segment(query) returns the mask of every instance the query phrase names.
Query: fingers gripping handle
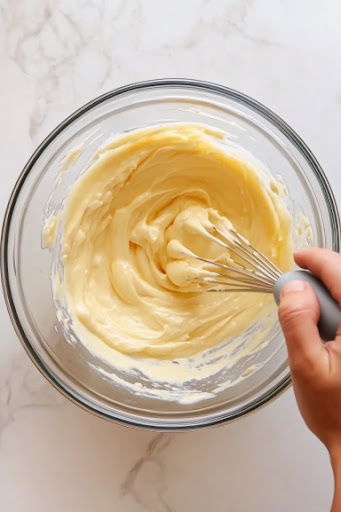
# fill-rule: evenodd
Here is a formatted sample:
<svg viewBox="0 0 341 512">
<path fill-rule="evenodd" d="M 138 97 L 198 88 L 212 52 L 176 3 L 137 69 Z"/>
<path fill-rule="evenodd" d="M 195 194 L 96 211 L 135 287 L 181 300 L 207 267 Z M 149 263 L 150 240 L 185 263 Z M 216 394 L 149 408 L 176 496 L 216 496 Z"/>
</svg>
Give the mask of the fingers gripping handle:
<svg viewBox="0 0 341 512">
<path fill-rule="evenodd" d="M 308 282 L 313 287 L 320 305 L 320 317 L 318 327 L 321 338 L 325 341 L 332 340 L 336 337 L 336 333 L 341 321 L 341 309 L 328 290 L 320 280 L 308 271 L 302 270 L 296 270 L 283 274 L 275 283 L 273 291 L 276 302 L 279 304 L 280 291 L 284 285 L 290 281 L 297 280 L 302 280 Z"/>
</svg>

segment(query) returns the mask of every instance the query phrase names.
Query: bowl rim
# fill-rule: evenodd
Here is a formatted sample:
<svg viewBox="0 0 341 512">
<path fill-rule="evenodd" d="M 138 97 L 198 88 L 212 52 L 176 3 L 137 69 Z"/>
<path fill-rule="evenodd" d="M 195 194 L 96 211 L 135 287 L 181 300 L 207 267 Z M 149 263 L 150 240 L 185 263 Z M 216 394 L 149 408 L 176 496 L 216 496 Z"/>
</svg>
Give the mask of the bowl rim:
<svg viewBox="0 0 341 512">
<path fill-rule="evenodd" d="M 295 131 L 275 113 L 256 100 L 238 91 L 225 86 L 210 82 L 192 79 L 164 78 L 131 83 L 109 91 L 88 102 L 68 116 L 51 131 L 38 146 L 26 163 L 13 188 L 5 211 L 1 234 L 0 249 L 0 262 L 1 278 L 6 306 L 14 329 L 27 354 L 40 372 L 56 389 L 75 404 L 99 417 L 109 419 L 126 425 L 142 427 L 150 430 L 169 431 L 183 431 L 212 426 L 236 419 L 259 408 L 277 397 L 288 388 L 291 382 L 290 372 L 276 385 L 256 399 L 233 411 L 222 411 L 214 417 L 203 423 L 191 423 L 191 420 L 178 420 L 180 424 L 164 423 L 164 420 L 152 419 L 145 423 L 115 414 L 111 414 L 104 409 L 100 409 L 52 373 L 34 349 L 25 333 L 19 318 L 12 295 L 10 282 L 7 251 L 11 221 L 20 192 L 35 163 L 53 140 L 68 126 L 84 114 L 107 100 L 128 93 L 148 89 L 169 87 L 190 88 L 218 94 L 238 102 L 259 114 L 277 128 L 296 148 L 306 160 L 319 182 L 327 204 L 333 227 L 333 242 L 335 246 L 334 250 L 340 251 L 341 227 L 337 204 L 330 185 L 323 170 L 311 151 Z"/>
</svg>

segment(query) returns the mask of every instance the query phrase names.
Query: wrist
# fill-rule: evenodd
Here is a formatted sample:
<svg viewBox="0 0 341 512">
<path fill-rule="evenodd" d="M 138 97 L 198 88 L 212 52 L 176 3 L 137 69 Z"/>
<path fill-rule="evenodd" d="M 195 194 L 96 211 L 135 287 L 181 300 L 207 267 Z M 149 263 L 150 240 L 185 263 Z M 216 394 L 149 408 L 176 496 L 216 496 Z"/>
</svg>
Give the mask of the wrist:
<svg viewBox="0 0 341 512">
<path fill-rule="evenodd" d="M 337 476 L 335 475 L 341 476 L 341 441 L 340 441 L 331 448 L 329 448 L 329 452 L 331 463 L 335 477 Z"/>
</svg>

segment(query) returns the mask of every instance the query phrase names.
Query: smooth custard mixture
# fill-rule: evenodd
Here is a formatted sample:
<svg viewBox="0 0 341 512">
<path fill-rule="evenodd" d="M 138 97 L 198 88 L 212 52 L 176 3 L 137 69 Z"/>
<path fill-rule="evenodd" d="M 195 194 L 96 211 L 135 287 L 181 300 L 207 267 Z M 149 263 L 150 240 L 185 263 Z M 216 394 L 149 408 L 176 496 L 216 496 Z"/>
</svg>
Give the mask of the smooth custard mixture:
<svg viewBox="0 0 341 512">
<path fill-rule="evenodd" d="M 160 361 L 162 378 L 167 379 L 166 365 L 173 360 L 184 361 L 182 380 L 196 378 L 195 370 L 191 374 L 186 360 L 241 333 L 252 324 L 272 300 L 272 296 L 250 293 L 207 293 L 199 278 L 210 268 L 207 264 L 192 258 L 191 253 L 220 262 L 228 261 L 231 255 L 202 235 L 202 230 L 212 224 L 229 223 L 285 272 L 292 266 L 291 219 L 279 192 L 280 186 L 265 168 L 248 153 L 228 143 L 224 133 L 211 129 L 205 125 L 184 123 L 155 126 L 130 132 L 116 137 L 98 150 L 90 167 L 69 191 L 62 217 L 61 250 L 64 274 L 63 283 L 68 310 L 81 341 L 96 354 L 118 365 L 132 357 L 134 367 L 155 378 L 157 365 L 152 361 Z M 147 361 L 154 367 L 154 373 L 147 370 Z M 240 356 L 247 354 L 248 347 L 244 347 Z M 44 230 L 51 233 L 51 224 Z M 249 349 L 256 350 L 256 342 Z"/>
</svg>

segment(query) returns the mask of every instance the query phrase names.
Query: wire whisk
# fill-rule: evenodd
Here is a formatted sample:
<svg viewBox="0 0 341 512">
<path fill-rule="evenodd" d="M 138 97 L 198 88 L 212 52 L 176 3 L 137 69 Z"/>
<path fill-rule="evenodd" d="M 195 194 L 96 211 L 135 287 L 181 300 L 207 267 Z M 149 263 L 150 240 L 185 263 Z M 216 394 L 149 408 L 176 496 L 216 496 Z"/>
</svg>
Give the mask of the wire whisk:
<svg viewBox="0 0 341 512">
<path fill-rule="evenodd" d="M 228 251 L 226 259 L 229 263 L 223 263 L 205 258 L 188 251 L 192 257 L 213 266 L 215 271 L 204 269 L 200 277 L 195 278 L 195 282 L 215 285 L 204 290 L 210 292 L 222 292 L 226 293 L 235 292 L 273 293 L 277 303 L 279 303 L 280 291 L 287 282 L 295 280 L 302 280 L 307 282 L 313 287 L 320 305 L 320 318 L 318 326 L 321 337 L 325 341 L 334 339 L 341 320 L 341 308 L 321 281 L 309 271 L 301 270 L 294 270 L 284 274 L 271 260 L 237 232 L 232 226 L 228 229 L 221 229 L 213 224 L 207 229 L 200 229 L 201 234 Z"/>
<path fill-rule="evenodd" d="M 215 272 L 207 271 L 208 276 L 197 280 L 210 284 L 221 285 L 225 288 L 209 289 L 206 291 L 227 292 L 245 292 L 272 293 L 274 285 L 282 274 L 279 268 L 266 256 L 256 248 L 246 239 L 240 235 L 237 231 L 232 228 L 228 231 L 228 236 L 221 230 L 215 226 L 215 231 L 219 238 L 206 231 L 205 235 L 211 240 L 224 248 L 235 257 L 233 260 L 233 266 L 207 259 L 197 255 L 193 255 L 195 259 L 202 261 L 219 268 L 220 272 Z M 227 274 L 221 271 L 227 271 Z"/>
</svg>

